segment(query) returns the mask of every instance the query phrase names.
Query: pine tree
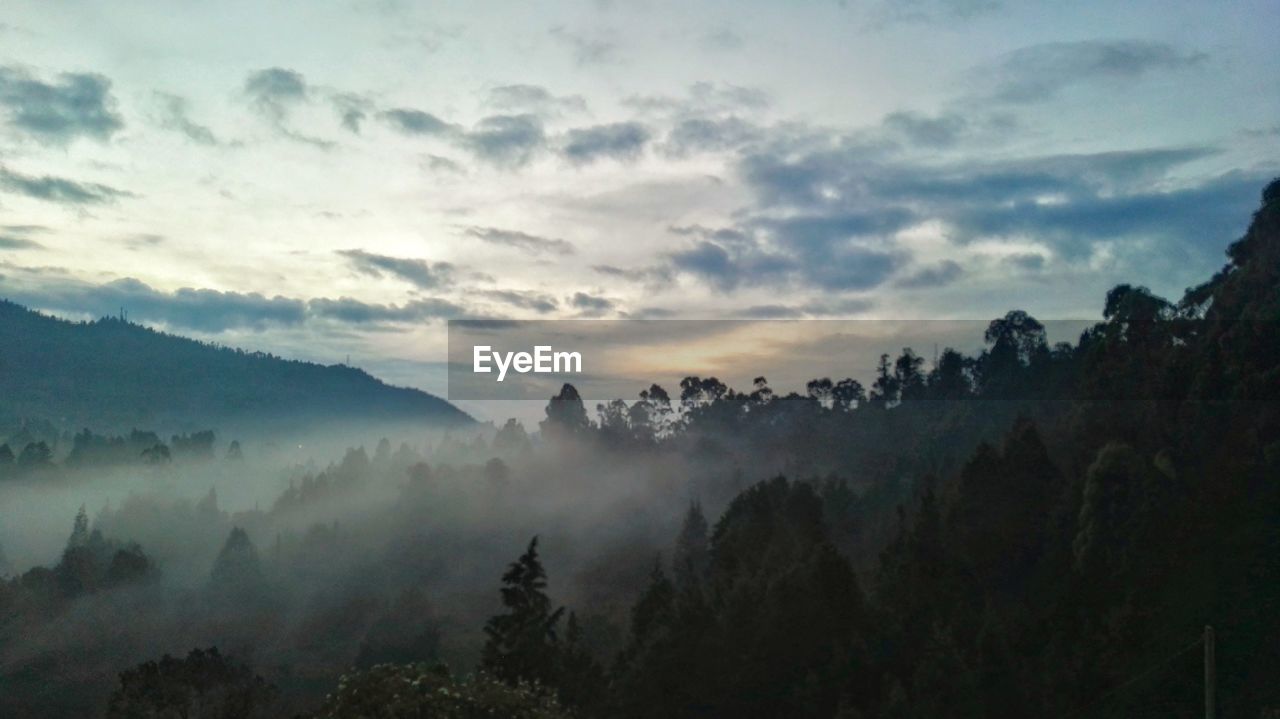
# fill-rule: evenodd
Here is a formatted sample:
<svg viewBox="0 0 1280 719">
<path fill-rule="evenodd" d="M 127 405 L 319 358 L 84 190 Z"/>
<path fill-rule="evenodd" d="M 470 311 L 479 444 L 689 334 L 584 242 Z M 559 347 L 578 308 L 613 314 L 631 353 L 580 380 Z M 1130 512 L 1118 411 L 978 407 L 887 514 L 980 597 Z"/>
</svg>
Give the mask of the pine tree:
<svg viewBox="0 0 1280 719">
<path fill-rule="evenodd" d="M 683 591 L 690 591 L 699 586 L 703 579 L 709 562 L 708 533 L 708 525 L 700 504 L 695 501 L 690 506 L 677 539 L 672 562 L 676 586 Z"/>
<path fill-rule="evenodd" d="M 564 607 L 554 608 L 546 592 L 546 575 L 537 553 L 537 536 L 530 541 L 526 552 L 503 574 L 501 596 L 507 612 L 491 617 L 484 628 L 487 638 L 483 651 L 482 667 L 504 681 L 515 683 L 522 679 L 536 681 L 549 685 L 556 685 L 559 663 L 556 627 L 564 612 Z"/>
</svg>

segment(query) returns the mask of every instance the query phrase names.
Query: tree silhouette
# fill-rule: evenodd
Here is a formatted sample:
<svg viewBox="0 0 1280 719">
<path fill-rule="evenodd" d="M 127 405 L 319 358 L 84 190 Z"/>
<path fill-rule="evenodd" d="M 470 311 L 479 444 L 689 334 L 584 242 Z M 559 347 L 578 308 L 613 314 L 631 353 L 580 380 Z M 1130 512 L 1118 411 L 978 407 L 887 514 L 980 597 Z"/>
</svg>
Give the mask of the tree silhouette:
<svg viewBox="0 0 1280 719">
<path fill-rule="evenodd" d="M 534 537 L 518 560 L 510 565 L 502 577 L 501 598 L 506 611 L 489 619 L 484 629 L 487 638 L 483 649 L 482 667 L 502 680 L 515 683 L 522 679 L 554 686 L 558 678 L 558 642 L 556 627 L 565 611 L 563 607 L 554 608 L 546 592 L 546 575 L 537 553 L 538 538 Z"/>
</svg>

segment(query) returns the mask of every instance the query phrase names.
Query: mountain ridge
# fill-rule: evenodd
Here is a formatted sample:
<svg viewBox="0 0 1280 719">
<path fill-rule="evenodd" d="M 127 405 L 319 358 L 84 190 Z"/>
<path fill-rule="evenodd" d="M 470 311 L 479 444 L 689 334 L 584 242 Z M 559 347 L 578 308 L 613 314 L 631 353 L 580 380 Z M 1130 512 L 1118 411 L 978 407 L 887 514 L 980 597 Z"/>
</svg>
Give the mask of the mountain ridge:
<svg viewBox="0 0 1280 719">
<path fill-rule="evenodd" d="M 79 322 L 51 316 L 0 297 L 0 423 L 13 423 L 27 419 L 45 419 L 62 429 L 88 427 L 105 431 L 122 431 L 135 426 L 159 426 L 177 429 L 214 426 L 253 426 L 289 422 L 291 427 L 355 420 L 397 422 L 418 421 L 435 426 L 468 424 L 472 418 L 445 400 L 423 391 L 387 384 L 359 368 L 286 359 L 268 353 L 229 347 L 168 333 L 113 317 Z"/>
</svg>

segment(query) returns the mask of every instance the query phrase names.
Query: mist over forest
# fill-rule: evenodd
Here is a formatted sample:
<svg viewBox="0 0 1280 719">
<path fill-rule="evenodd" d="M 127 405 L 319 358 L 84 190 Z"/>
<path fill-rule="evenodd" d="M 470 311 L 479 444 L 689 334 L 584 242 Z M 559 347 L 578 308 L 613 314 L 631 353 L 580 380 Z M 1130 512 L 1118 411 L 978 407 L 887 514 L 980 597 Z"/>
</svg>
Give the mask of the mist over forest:
<svg viewBox="0 0 1280 719">
<path fill-rule="evenodd" d="M 701 376 L 589 408 L 570 384 L 549 400 L 539 425 L 477 423 L 436 397 L 388 387 L 352 368 L 303 365 L 161 335 L 119 320 L 72 324 L 0 304 L 0 379 L 0 716 L 84 717 L 499 716 L 522 717 L 1195 717 L 1202 708 L 1201 631 L 1212 624 L 1217 636 L 1218 705 L 1223 717 L 1268 717 L 1280 706 L 1280 222 L 1280 181 L 1273 181 L 1222 270 L 1174 300 L 1125 284 L 1099 298 L 1103 319 L 1072 343 L 1048 344 L 1043 323 L 1016 308 L 988 324 L 979 354 L 943 349 L 932 362 L 911 347 L 882 358 L 874 380 L 815 377 L 801 393 L 775 393 L 765 376 L 742 388 Z"/>
</svg>

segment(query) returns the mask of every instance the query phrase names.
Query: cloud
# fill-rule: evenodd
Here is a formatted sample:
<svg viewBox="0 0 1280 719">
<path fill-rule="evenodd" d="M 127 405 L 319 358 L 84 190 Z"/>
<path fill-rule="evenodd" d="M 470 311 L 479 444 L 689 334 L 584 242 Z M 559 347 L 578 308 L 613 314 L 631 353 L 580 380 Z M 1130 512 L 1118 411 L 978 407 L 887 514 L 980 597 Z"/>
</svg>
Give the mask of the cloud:
<svg viewBox="0 0 1280 719">
<path fill-rule="evenodd" d="M 579 66 L 615 63 L 619 61 L 618 46 L 612 31 L 595 31 L 588 33 L 573 31 L 562 25 L 553 27 L 548 31 L 551 37 L 572 50 L 575 61 Z"/>
<path fill-rule="evenodd" d="M 474 293 L 478 296 L 515 307 L 534 311 L 543 314 L 555 311 L 559 306 L 558 302 L 552 297 L 539 293 L 523 291 L 503 290 L 487 290 Z"/>
<path fill-rule="evenodd" d="M 591 267 L 593 271 L 606 276 L 630 282 L 641 283 L 651 288 L 660 288 L 671 284 L 674 278 L 672 269 L 668 267 L 659 265 L 632 269 L 628 269 L 606 264 L 598 264 Z"/>
<path fill-rule="evenodd" d="M 432 154 L 428 154 L 423 156 L 421 164 L 424 169 L 434 172 L 444 172 L 456 174 L 465 172 L 464 168 L 457 162 L 446 157 Z"/>
<path fill-rule="evenodd" d="M 1067 87 L 1102 80 L 1124 80 L 1133 79 L 1154 71 L 1169 71 L 1187 68 L 1201 63 L 1207 56 L 1197 52 L 1187 52 L 1165 43 L 1129 39 L 1125 40 L 1095 40 L 1047 43 L 1021 48 L 1003 56 L 994 67 L 984 70 L 984 74 L 994 79 L 994 85 L 987 95 L 988 99 L 1010 103 L 1032 103 L 1050 99 Z"/>
<path fill-rule="evenodd" d="M 546 138 L 541 121 L 537 116 L 529 114 L 497 115 L 482 118 L 463 139 L 463 146 L 469 150 L 478 158 L 500 167 L 517 168 L 528 164 L 536 153 L 546 146 Z"/>
<path fill-rule="evenodd" d="M 168 240 L 164 236 L 156 234 L 146 233 L 140 233 L 126 237 L 121 240 L 123 244 L 131 250 L 140 250 L 155 247 L 164 244 Z"/>
<path fill-rule="evenodd" d="M 300 133 L 288 126 L 288 119 L 293 109 L 309 101 L 312 92 L 303 75 L 293 70 L 277 67 L 273 67 L 252 72 L 246 79 L 243 90 L 252 107 L 271 123 L 282 136 L 292 140 L 324 149 L 331 149 L 336 144 L 330 141 Z"/>
<path fill-rule="evenodd" d="M 419 259 L 403 258 L 371 253 L 357 249 L 338 251 L 338 254 L 348 259 L 357 271 L 375 277 L 382 277 L 386 274 L 396 277 L 421 289 L 435 289 L 453 284 L 454 265 L 447 262 L 432 263 Z"/>
<path fill-rule="evenodd" d="M 969 20 L 998 11 L 1005 4 L 1000 0 L 882 0 L 864 4 L 865 13 L 871 27 L 880 29 L 899 24 L 929 24 Z"/>
<path fill-rule="evenodd" d="M 83 73 L 66 73 L 59 75 L 55 82 L 44 82 L 18 67 L 0 66 L 0 104 L 5 110 L 12 126 L 45 144 L 64 145 L 80 136 L 106 142 L 125 125 L 116 109 L 116 101 L 111 92 L 111 81 L 101 74 Z"/>
<path fill-rule="evenodd" d="M 732 29 L 726 27 L 705 31 L 698 39 L 699 44 L 705 49 L 715 51 L 729 51 L 741 49 L 745 44 L 744 39 Z"/>
<path fill-rule="evenodd" d="M 19 173 L 0 165 L 0 189 L 28 197 L 62 204 L 77 205 L 108 204 L 120 198 L 135 197 L 132 193 L 96 183 L 79 182 L 55 176 L 35 176 Z"/>
<path fill-rule="evenodd" d="M 955 282 L 963 273 L 962 267 L 953 260 L 945 260 L 935 265 L 922 268 L 896 281 L 896 286 L 911 289 L 926 289 L 940 287 Z"/>
<path fill-rule="evenodd" d="M 219 141 L 211 129 L 204 125 L 194 122 L 189 115 L 189 102 L 184 98 L 179 96 L 161 92 L 156 92 L 156 97 L 161 106 L 160 127 L 181 133 L 194 142 L 204 145 L 211 146 L 218 145 Z"/>
<path fill-rule="evenodd" d="M 688 86 L 685 96 L 657 95 L 634 95 L 623 99 L 622 104 L 644 113 L 661 113 L 676 116 L 689 116 L 702 117 L 725 113 L 763 111 L 772 105 L 772 98 L 765 90 L 726 83 L 716 83 L 701 81 Z"/>
<path fill-rule="evenodd" d="M 497 109 L 508 111 L 527 112 L 548 116 L 558 115 L 562 112 L 586 112 L 587 106 L 585 99 L 579 95 L 557 96 L 542 86 L 527 84 L 513 84 L 493 88 L 489 92 L 486 104 Z"/>
<path fill-rule="evenodd" d="M 248 76 L 244 85 L 244 92 L 250 99 L 254 107 L 266 116 L 277 122 L 283 121 L 293 107 L 308 100 L 309 90 L 304 76 L 297 72 L 289 69 L 274 67 L 255 71 Z"/>
<path fill-rule="evenodd" d="M 125 278 L 97 285 L 66 277 L 54 279 L 42 275 L 34 285 L 17 285 L 6 282 L 0 286 L 9 297 L 24 304 L 41 309 L 92 316 L 114 315 L 122 308 L 135 320 L 160 323 L 175 328 L 213 333 L 244 328 L 258 330 L 275 325 L 297 325 L 305 320 L 305 305 L 301 301 L 277 296 L 269 298 L 259 293 L 222 292 L 210 289 L 181 288 L 172 292 L 157 290 L 134 278 Z"/>
<path fill-rule="evenodd" d="M 779 282 L 805 283 L 831 289 L 868 289 L 887 281 L 909 262 L 912 256 L 897 234 L 928 223 L 941 227 L 945 240 L 960 245 L 981 241 L 1025 246 L 1028 241 L 1043 245 L 1049 255 L 1084 264 L 1102 248 L 1135 269 L 1157 262 L 1190 278 L 1217 268 L 1223 246 L 1240 232 L 1256 201 L 1256 191 L 1275 168 L 1208 176 L 1188 172 L 1194 162 L 1217 155 L 1217 149 L 1197 146 L 940 163 L 933 158 L 917 161 L 852 143 L 829 142 L 801 151 L 764 144 L 743 154 L 736 168 L 755 198 L 737 217 L 735 228 L 750 240 L 737 246 L 710 237 L 671 258 L 675 267 L 725 291 L 746 283 Z M 937 285 L 952 278 L 953 269 L 938 267 L 902 282 Z M 1027 269 L 1044 261 L 1027 259 Z"/>
<path fill-rule="evenodd" d="M 761 137 L 762 133 L 757 126 L 736 116 L 730 116 L 723 118 L 689 118 L 678 121 L 669 132 L 662 146 L 663 153 L 671 157 L 682 157 L 701 152 L 718 152 L 736 149 Z"/>
<path fill-rule="evenodd" d="M 363 123 L 368 117 L 373 105 L 368 99 L 353 93 L 338 93 L 331 98 L 331 102 L 343 128 L 354 134 L 359 134 Z"/>
<path fill-rule="evenodd" d="M 568 304 L 574 308 L 580 310 L 580 315 L 586 317 L 596 317 L 604 314 L 615 308 L 615 304 L 613 301 L 601 296 L 596 296 L 581 292 L 575 292 L 568 300 Z"/>
<path fill-rule="evenodd" d="M 390 325 L 400 325 L 465 315 L 465 308 L 453 302 L 437 298 L 419 298 L 399 305 L 368 303 L 350 297 L 302 299 L 208 289 L 182 288 L 169 292 L 156 289 L 135 278 L 124 278 L 101 284 L 94 284 L 43 268 L 13 268 L 15 272 L 0 277 L 0 295 L 34 308 L 82 316 L 115 316 L 122 308 L 131 320 L 159 324 L 178 330 L 215 334 L 232 330 L 265 330 L 277 327 L 299 327 L 315 321 L 355 325 L 354 329 L 380 329 Z"/>
<path fill-rule="evenodd" d="M 735 313 L 737 317 L 755 319 L 789 319 L 845 317 L 864 313 L 874 307 L 874 302 L 864 298 L 837 298 L 816 300 L 797 305 L 775 304 L 753 305 Z"/>
<path fill-rule="evenodd" d="M 449 135 L 457 130 L 455 126 L 442 120 L 433 114 L 414 109 L 404 108 L 395 108 L 378 113 L 378 117 L 403 134 L 425 136 L 440 136 Z"/>
<path fill-rule="evenodd" d="M 0 235 L 0 250 L 11 250 L 40 249 L 44 246 L 30 239 L 8 235 Z"/>
<path fill-rule="evenodd" d="M 588 164 L 602 158 L 607 158 L 622 161 L 630 161 L 638 158 L 651 138 L 651 131 L 644 125 L 637 122 L 622 122 L 569 130 L 560 153 L 571 162 L 579 165 Z"/>
<path fill-rule="evenodd" d="M 328 320 L 358 325 L 407 324 L 438 319 L 456 318 L 466 314 L 462 306 L 446 300 L 435 298 L 413 300 L 400 305 L 367 303 L 348 297 L 342 297 L 337 299 L 323 298 L 312 299 L 307 304 L 307 309 L 313 316 Z"/>
<path fill-rule="evenodd" d="M 570 255 L 575 253 L 575 247 L 568 241 L 556 238 L 549 238 L 518 231 L 501 229 L 491 227 L 471 226 L 464 229 L 465 235 L 490 244 L 512 247 L 531 253 L 548 253 L 560 255 Z"/>
<path fill-rule="evenodd" d="M 936 148 L 945 148 L 955 145 L 969 127 L 969 121 L 964 117 L 955 113 L 947 113 L 931 117 L 913 112 L 896 112 L 885 117 L 883 123 L 886 128 L 900 135 L 914 145 Z"/>
</svg>

